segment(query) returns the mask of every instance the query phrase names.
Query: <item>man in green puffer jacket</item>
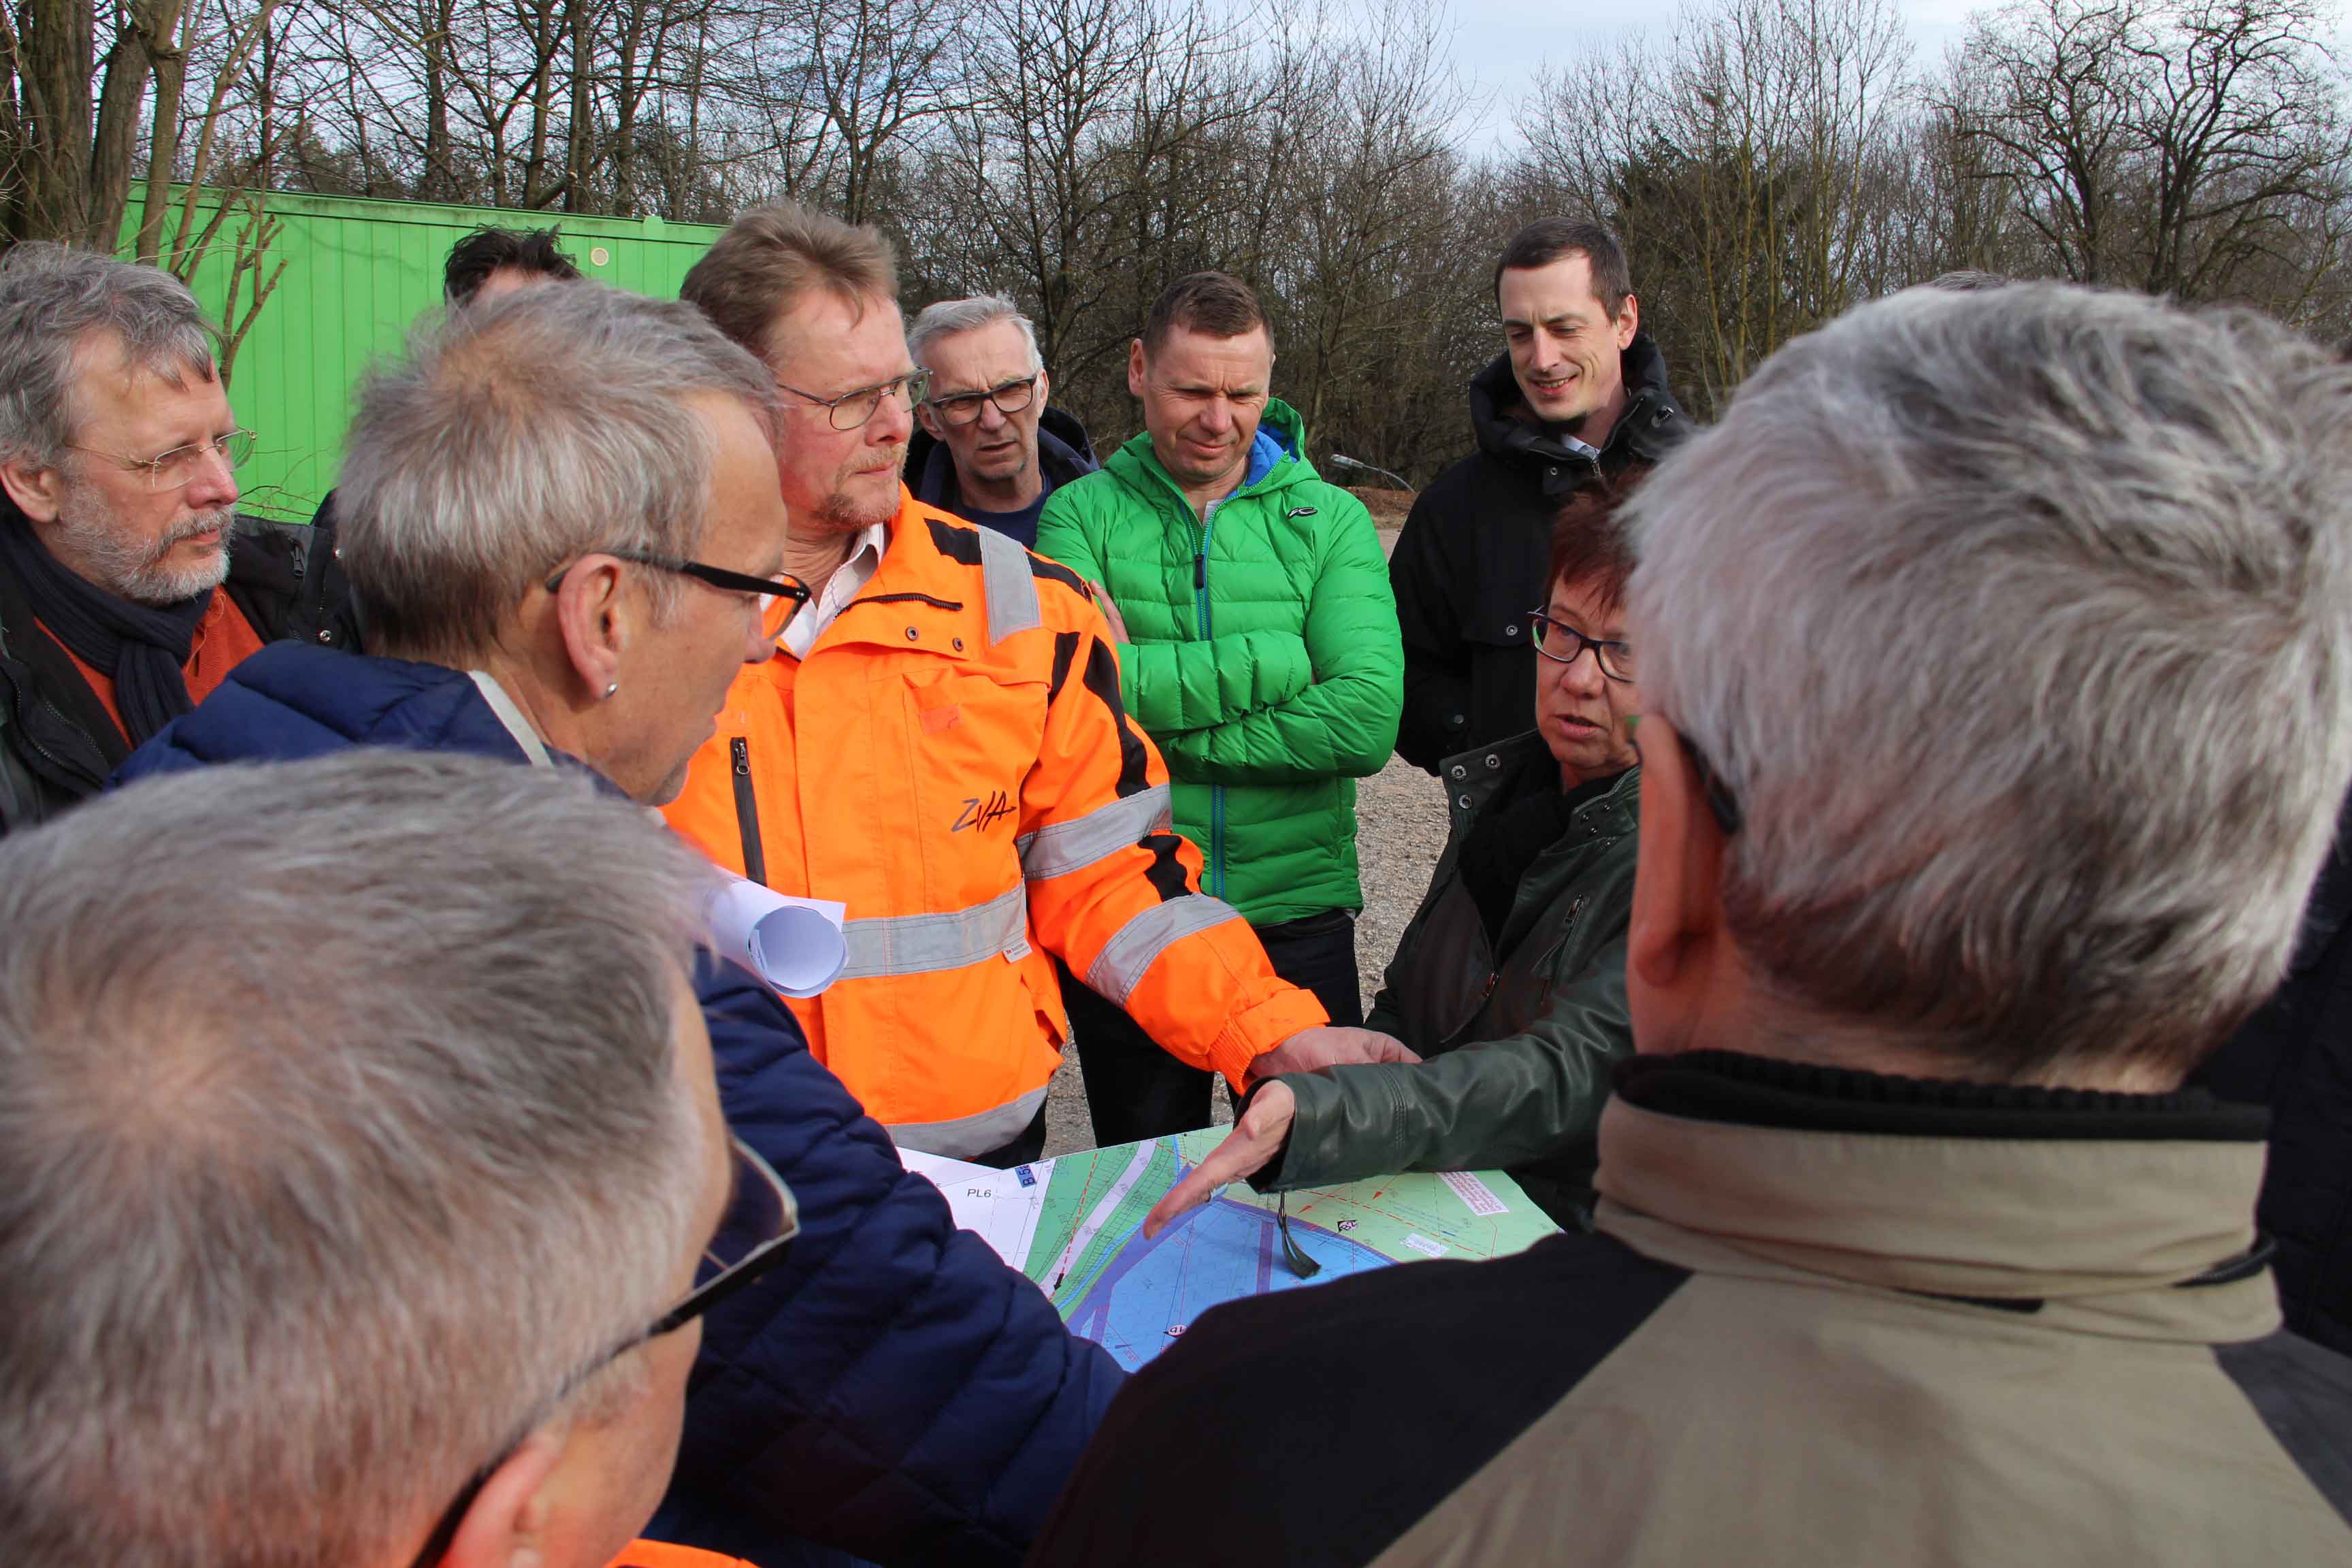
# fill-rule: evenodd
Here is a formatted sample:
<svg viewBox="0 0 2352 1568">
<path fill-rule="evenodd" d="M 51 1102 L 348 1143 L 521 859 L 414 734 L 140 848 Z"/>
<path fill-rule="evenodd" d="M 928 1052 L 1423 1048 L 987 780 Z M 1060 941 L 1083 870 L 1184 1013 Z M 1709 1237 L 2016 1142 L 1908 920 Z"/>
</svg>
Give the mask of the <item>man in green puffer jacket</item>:
<svg viewBox="0 0 2352 1568">
<path fill-rule="evenodd" d="M 1361 903 L 1355 844 L 1355 779 L 1379 771 L 1393 745 L 1402 708 L 1402 648 L 1385 562 L 1368 513 L 1349 493 L 1322 481 L 1304 456 L 1300 416 L 1268 394 L 1274 353 L 1268 321 L 1248 286 L 1220 273 L 1196 273 L 1174 282 L 1157 301 L 1130 353 L 1129 388 L 1143 405 L 1146 430 L 1112 455 L 1099 472 L 1056 489 L 1040 517 L 1037 550 L 1088 579 L 1118 640 L 1123 702 L 1163 752 L 1172 779 L 1172 822 L 1203 851 L 1203 890 L 1238 908 L 1257 931 L 1277 973 L 1317 994 L 1339 1026 L 1360 1024 L 1353 919 Z M 1171 1058 L 1118 1009 L 1075 984 L 1066 988 L 1097 1140 L 1112 1144 L 1207 1125 L 1212 1076 Z"/>
</svg>

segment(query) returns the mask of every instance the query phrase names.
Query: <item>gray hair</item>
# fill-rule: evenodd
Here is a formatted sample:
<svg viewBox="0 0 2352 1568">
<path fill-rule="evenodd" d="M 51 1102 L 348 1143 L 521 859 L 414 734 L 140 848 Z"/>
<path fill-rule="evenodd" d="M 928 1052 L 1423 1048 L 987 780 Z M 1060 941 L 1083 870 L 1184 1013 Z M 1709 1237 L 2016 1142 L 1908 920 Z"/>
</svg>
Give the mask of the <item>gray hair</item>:
<svg viewBox="0 0 2352 1568">
<path fill-rule="evenodd" d="M 504 1447 L 559 1410 L 600 1401 L 643 1363 L 593 1371 L 670 1304 L 709 1155 L 670 1044 L 681 965 L 690 962 L 708 873 L 690 850 L 582 773 L 383 749 L 294 764 L 214 768 L 141 784 L 0 846 L 0 1532 L 15 1560 L 65 1568 L 383 1563 Z"/>
<path fill-rule="evenodd" d="M 215 330 L 183 281 L 157 268 L 121 262 L 101 254 L 43 243 L 19 243 L 0 258 L 0 461 L 19 460 L 45 468 L 61 468 L 80 415 L 74 403 L 76 352 L 88 334 L 109 333 L 120 342 L 129 363 L 142 366 L 175 386 L 192 375 L 199 381 L 216 380 Z"/>
<path fill-rule="evenodd" d="M 1642 556 L 1630 600 L 1643 632 L 1644 697 L 1710 761 L 1745 812 L 1723 873 L 1728 928 L 1764 987 L 1766 1017 L 1788 1009 L 1790 1032 L 1844 1029 L 1946 1054 L 1979 1077 L 2057 1082 L 2083 1065 L 2182 1069 L 2232 1029 L 2280 979 L 2352 769 L 2352 372 L 2266 319 L 2053 285 L 2017 284 L 1990 293 L 1915 289 L 1860 310 L 1775 353 L 1739 391 L 1725 420 L 1664 465 L 1631 504 Z"/>
<path fill-rule="evenodd" d="M 532 587 L 580 554 L 603 549 L 694 557 L 706 531 L 715 451 L 711 431 L 687 399 L 712 393 L 739 398 L 774 437 L 777 394 L 771 374 L 748 353 L 725 340 L 694 307 L 593 286 L 527 292 L 437 315 L 413 335 L 404 362 L 372 371 L 361 388 L 337 493 L 342 557 L 373 648 L 457 663 L 495 644 L 501 623 Z M 657 613 L 672 605 L 678 584 L 657 575 L 647 578 Z"/>
<path fill-rule="evenodd" d="M 1033 321 L 1021 312 L 1011 297 L 1001 294 L 987 294 L 961 300 L 940 301 L 927 307 L 913 321 L 907 333 L 908 354 L 918 364 L 929 368 L 923 351 L 940 338 L 1009 321 L 1017 325 L 1026 348 L 1032 374 L 1044 370 Z"/>
</svg>

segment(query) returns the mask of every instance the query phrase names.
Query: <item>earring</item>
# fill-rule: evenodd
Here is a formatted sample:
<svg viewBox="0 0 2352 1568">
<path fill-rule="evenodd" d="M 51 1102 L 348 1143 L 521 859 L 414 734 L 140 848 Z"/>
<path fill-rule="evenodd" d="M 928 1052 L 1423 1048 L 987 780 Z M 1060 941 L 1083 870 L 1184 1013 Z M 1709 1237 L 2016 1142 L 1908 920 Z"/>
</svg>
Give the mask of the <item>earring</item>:
<svg viewBox="0 0 2352 1568">
<path fill-rule="evenodd" d="M 609 700 L 617 694 L 619 688 L 617 680 L 608 684 L 603 694 L 605 700 Z"/>
</svg>

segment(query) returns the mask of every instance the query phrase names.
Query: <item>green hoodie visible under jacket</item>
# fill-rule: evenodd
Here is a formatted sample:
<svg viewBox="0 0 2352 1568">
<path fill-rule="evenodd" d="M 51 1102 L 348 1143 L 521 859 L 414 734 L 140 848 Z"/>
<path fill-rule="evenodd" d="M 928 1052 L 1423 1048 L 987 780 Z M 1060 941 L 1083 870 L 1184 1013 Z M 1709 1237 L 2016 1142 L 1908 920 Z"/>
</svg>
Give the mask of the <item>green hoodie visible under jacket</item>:
<svg viewBox="0 0 2352 1568">
<path fill-rule="evenodd" d="M 1393 746 L 1402 708 L 1402 649 L 1385 561 L 1368 512 L 1351 494 L 1321 480 L 1302 455 L 1303 422 L 1289 406 L 1269 400 L 1247 483 L 1200 518 L 1156 457 L 1148 433 L 1114 452 L 1099 472 L 1055 489 L 1040 517 L 1037 551 L 1106 587 L 1134 641 L 1119 646 L 1124 704 L 1163 752 L 1171 777 L 1173 822 L 1204 854 L 1203 887 L 1260 926 L 1361 904 L 1355 842 L 1355 778 L 1379 771 Z"/>
</svg>

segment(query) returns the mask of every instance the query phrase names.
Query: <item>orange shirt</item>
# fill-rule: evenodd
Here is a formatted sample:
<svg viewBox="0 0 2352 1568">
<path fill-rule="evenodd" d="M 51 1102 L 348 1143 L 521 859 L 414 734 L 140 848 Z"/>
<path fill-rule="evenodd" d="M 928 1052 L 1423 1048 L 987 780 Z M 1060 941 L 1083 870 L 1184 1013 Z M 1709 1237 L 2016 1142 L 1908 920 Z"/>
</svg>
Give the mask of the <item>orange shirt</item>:
<svg viewBox="0 0 2352 1568">
<path fill-rule="evenodd" d="M 263 642 L 224 589 L 216 588 L 194 635 L 190 658 L 183 668 L 191 703 L 199 703 L 219 686 L 234 667 L 263 647 Z M 59 640 L 58 644 L 120 730 L 125 729 L 116 703 L 113 681 L 78 657 Z"/>
</svg>

